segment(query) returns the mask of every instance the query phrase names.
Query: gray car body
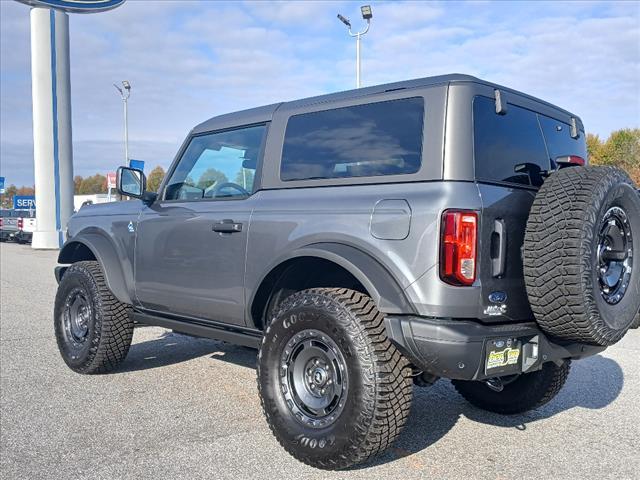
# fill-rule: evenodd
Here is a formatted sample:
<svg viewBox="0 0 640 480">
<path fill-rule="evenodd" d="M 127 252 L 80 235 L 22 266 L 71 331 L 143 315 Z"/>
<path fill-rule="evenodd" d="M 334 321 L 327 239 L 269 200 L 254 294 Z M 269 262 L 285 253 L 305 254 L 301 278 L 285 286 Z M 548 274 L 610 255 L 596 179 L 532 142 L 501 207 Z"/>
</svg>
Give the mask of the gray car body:
<svg viewBox="0 0 640 480">
<path fill-rule="evenodd" d="M 190 139 L 204 133 L 263 123 L 269 127 L 256 175 L 256 193 L 243 200 L 164 201 L 162 183 L 157 201 L 148 206 L 137 200 L 84 207 L 71 218 L 68 227 L 68 240 L 58 259 L 64 265 L 86 257 L 89 251 L 102 265 L 110 288 L 118 299 L 142 311 L 229 325 L 257 332 L 264 324 L 263 312 L 252 307 L 269 274 L 286 262 L 305 257 L 321 258 L 340 266 L 354 276 L 374 299 L 379 309 L 386 314 L 445 319 L 468 319 L 491 323 L 527 322 L 533 319 L 525 293 L 520 254 L 525 224 L 536 190 L 475 182 L 473 155 L 472 101 L 477 94 L 492 98 L 497 88 L 509 102 L 570 124 L 573 117 L 582 131 L 582 124 L 575 115 L 522 93 L 465 75 L 448 75 L 384 85 L 267 106 L 215 117 L 193 128 L 178 153 L 165 180 L 174 169 Z M 424 127 L 422 168 L 414 174 L 323 180 L 282 181 L 278 175 L 286 124 L 291 115 L 352 105 L 418 96 L 423 96 L 426 108 Z M 455 208 L 480 211 L 479 274 L 472 287 L 449 286 L 438 277 L 440 225 L 443 210 Z M 489 240 L 496 218 L 507 219 L 507 273 L 497 279 L 490 273 Z M 227 234 L 212 232 L 212 224 L 227 219 L 243 224 L 242 232 Z M 496 291 L 507 293 L 500 315 L 490 310 L 489 294 Z"/>
</svg>

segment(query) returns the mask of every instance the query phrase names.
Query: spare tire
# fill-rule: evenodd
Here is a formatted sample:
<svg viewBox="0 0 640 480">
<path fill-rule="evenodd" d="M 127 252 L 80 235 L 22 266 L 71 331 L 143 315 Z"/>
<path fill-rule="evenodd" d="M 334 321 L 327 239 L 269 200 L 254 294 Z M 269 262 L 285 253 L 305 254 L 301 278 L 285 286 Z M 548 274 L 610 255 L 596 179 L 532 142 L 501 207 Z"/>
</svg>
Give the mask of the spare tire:
<svg viewBox="0 0 640 480">
<path fill-rule="evenodd" d="M 526 290 L 536 321 L 544 332 L 557 340 L 608 346 L 620 340 L 631 326 L 640 309 L 640 199 L 632 182 L 626 173 L 616 167 L 568 167 L 552 174 L 544 183 L 535 197 L 527 222 L 523 253 Z"/>
</svg>

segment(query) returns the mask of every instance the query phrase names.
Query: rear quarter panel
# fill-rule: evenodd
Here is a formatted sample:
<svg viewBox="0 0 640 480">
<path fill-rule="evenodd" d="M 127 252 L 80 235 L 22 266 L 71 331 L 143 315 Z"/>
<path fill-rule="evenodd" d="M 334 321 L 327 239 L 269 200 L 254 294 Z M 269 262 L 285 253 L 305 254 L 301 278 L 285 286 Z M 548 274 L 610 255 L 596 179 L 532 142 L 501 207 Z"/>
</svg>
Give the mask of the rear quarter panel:
<svg viewBox="0 0 640 480">
<path fill-rule="evenodd" d="M 247 250 L 246 295 L 249 305 L 262 279 L 292 251 L 315 243 L 330 242 L 352 246 L 370 255 L 388 271 L 415 306 L 419 314 L 427 315 L 459 312 L 459 303 L 472 304 L 471 315 L 476 314 L 480 289 L 479 285 L 460 290 L 445 284 L 438 278 L 439 227 L 442 211 L 447 208 L 480 209 L 480 200 L 476 184 L 468 182 L 439 182 L 429 182 L 272 190 L 259 192 L 257 206 L 252 215 Z M 405 200 L 411 209 L 408 232 L 393 239 L 377 238 L 371 228 L 374 209 L 382 200 Z M 397 215 L 403 217 L 398 224 L 404 228 L 404 213 L 398 210 Z M 390 211 L 387 216 L 389 222 L 393 223 L 394 212 Z"/>
</svg>

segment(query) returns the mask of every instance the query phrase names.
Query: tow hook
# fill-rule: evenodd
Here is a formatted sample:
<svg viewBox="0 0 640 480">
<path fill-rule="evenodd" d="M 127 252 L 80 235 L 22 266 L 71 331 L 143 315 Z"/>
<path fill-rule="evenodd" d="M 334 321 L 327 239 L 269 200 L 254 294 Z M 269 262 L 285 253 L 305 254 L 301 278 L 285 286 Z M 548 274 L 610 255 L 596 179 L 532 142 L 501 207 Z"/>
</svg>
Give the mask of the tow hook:
<svg viewBox="0 0 640 480">
<path fill-rule="evenodd" d="M 496 392 L 502 392 L 504 388 L 504 385 L 501 379 L 496 377 L 497 378 L 491 378 L 486 380 L 485 382 L 488 387 L 492 390 Z"/>
</svg>

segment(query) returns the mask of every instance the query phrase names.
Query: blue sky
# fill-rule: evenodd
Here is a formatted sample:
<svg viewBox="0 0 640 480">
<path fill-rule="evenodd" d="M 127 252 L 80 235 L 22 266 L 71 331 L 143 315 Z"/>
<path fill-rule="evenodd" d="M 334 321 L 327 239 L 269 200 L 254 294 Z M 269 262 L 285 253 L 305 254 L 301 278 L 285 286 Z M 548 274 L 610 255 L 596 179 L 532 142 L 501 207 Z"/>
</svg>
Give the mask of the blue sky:
<svg viewBox="0 0 640 480">
<path fill-rule="evenodd" d="M 130 157 L 145 160 L 149 166 L 168 165 L 188 131 L 196 124 L 217 114 L 280 101 L 353 88 L 355 44 L 335 15 L 341 13 L 360 26 L 359 2 L 180 2 L 128 0 L 123 6 L 107 13 L 70 16 L 74 166 L 76 175 L 112 172 L 123 158 L 121 101 L 111 83 L 127 78 L 133 87 L 130 103 Z M 640 2 L 475 2 L 371 2 L 374 14 L 371 30 L 363 40 L 363 85 L 367 85 L 447 73 L 467 73 L 535 95 L 581 115 L 587 130 L 605 137 L 614 129 L 640 126 Z M 8 183 L 33 184 L 29 25 L 29 7 L 9 0 L 0 0 L 0 170 Z"/>
</svg>

